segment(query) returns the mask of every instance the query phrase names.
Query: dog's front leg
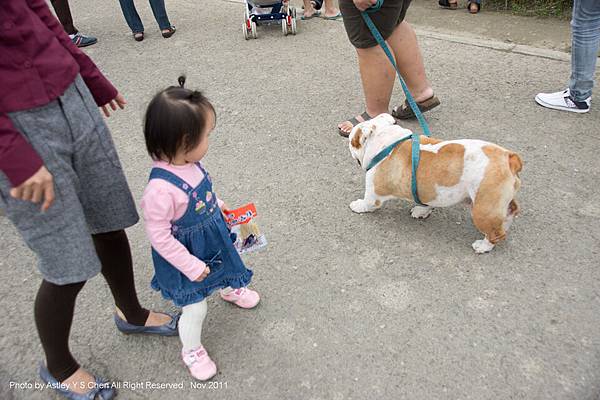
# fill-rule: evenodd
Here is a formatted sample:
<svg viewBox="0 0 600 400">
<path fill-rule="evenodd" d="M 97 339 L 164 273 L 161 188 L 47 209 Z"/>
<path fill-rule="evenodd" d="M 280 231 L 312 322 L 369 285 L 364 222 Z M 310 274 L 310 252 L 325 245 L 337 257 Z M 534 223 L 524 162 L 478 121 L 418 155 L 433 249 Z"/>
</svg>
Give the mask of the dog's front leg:
<svg viewBox="0 0 600 400">
<path fill-rule="evenodd" d="M 364 199 L 359 199 L 354 201 L 350 203 L 350 207 L 353 212 L 360 213 L 371 212 L 381 207 L 383 202 L 381 197 L 376 194 L 374 188 L 374 170 L 370 170 L 366 175 L 365 194 Z"/>
</svg>

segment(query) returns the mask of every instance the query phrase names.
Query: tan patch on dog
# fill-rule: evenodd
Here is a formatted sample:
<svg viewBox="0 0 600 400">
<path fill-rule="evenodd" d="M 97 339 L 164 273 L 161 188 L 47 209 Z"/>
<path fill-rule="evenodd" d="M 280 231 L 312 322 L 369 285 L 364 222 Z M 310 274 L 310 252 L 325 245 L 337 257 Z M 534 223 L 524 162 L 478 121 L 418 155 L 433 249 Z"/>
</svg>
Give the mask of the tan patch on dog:
<svg viewBox="0 0 600 400">
<path fill-rule="evenodd" d="M 474 224 L 486 237 L 493 245 L 506 238 L 506 232 L 504 228 L 504 223 L 509 213 L 514 215 L 519 212 L 519 207 L 514 198 L 520 182 L 517 173 L 522 169 L 522 162 L 518 155 L 498 146 L 490 145 L 482 147 L 483 151 L 489 159 L 488 165 L 473 204 L 472 215 Z"/>
<path fill-rule="evenodd" d="M 355 149 L 359 149 L 361 146 L 361 145 L 360 141 L 363 134 L 361 128 L 357 128 L 357 129 L 352 139 L 351 144 Z"/>
<path fill-rule="evenodd" d="M 427 203 L 432 201 L 437 197 L 436 186 L 452 187 L 458 183 L 463 172 L 465 147 L 456 143 L 451 143 L 440 148 L 438 152 L 421 151 L 419 166 L 417 172 L 417 186 L 419 197 L 423 203 Z M 411 153 L 412 145 L 411 141 L 406 141 L 397 146 L 388 158 L 379 165 L 375 173 L 374 182 L 375 193 L 380 196 L 394 196 L 412 200 L 411 181 Z M 420 136 L 421 144 L 437 144 L 442 140 Z"/>
</svg>

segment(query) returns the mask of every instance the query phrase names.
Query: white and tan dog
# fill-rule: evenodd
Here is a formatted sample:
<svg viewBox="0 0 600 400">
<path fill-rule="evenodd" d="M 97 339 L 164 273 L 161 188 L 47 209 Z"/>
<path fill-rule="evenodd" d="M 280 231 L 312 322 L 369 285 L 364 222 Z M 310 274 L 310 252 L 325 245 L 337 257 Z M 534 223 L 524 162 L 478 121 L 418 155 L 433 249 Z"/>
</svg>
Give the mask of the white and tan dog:
<svg viewBox="0 0 600 400">
<path fill-rule="evenodd" d="M 411 211 L 413 218 L 427 218 L 435 207 L 448 207 L 464 201 L 472 204 L 472 218 L 475 226 L 485 235 L 484 239 L 475 241 L 472 246 L 477 253 L 484 253 L 493 249 L 494 245 L 504 239 L 512 219 L 520 210 L 514 197 L 520 186 L 519 172 L 522 168 L 522 161 L 517 154 L 492 143 L 479 140 L 454 140 L 444 141 L 420 135 L 420 161 L 417 173 L 418 198 L 427 206 L 416 205 Z M 365 198 L 351 202 L 350 207 L 356 213 L 370 212 L 382 206 L 384 201 L 394 198 L 413 200 L 411 189 L 411 140 L 406 140 L 396 146 L 390 154 L 366 173 Z M 352 155 L 366 171 L 373 158 L 388 146 L 412 132 L 395 124 L 394 118 L 388 114 L 382 114 L 373 119 L 359 124 L 352 129 L 349 138 L 349 147 Z"/>
</svg>

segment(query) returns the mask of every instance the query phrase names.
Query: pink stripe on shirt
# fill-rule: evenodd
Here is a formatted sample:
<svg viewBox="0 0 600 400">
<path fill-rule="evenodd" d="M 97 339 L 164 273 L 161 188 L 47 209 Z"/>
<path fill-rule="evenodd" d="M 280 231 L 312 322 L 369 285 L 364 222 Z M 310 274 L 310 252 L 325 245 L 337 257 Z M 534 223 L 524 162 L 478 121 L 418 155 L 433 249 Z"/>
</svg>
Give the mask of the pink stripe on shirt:
<svg viewBox="0 0 600 400">
<path fill-rule="evenodd" d="M 187 209 L 188 205 L 188 195 L 179 188 L 162 179 L 151 179 L 144 191 L 141 204 L 147 235 L 153 248 L 166 260 L 178 269 L 192 281 L 196 280 L 204 271 L 206 264 L 188 251 L 171 233 L 172 222 L 182 217 Z M 160 161 L 155 161 L 152 166 L 164 169 L 178 176 L 192 187 L 196 187 L 204 178 L 204 174 L 195 164 L 175 165 Z M 222 207 L 223 203 L 217 196 L 218 206 Z"/>
</svg>

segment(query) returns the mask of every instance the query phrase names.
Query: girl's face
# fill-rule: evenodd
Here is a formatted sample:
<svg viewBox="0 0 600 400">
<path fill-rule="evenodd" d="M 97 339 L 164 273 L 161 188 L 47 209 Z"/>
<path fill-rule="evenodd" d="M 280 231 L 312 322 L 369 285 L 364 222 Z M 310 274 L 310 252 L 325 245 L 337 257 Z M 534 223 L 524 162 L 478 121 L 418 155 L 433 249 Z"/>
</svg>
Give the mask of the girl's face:
<svg viewBox="0 0 600 400">
<path fill-rule="evenodd" d="M 195 148 L 185 152 L 184 156 L 185 162 L 192 163 L 200 161 L 206 154 L 208 150 L 209 142 L 209 137 L 210 133 L 214 130 L 216 121 L 215 115 L 213 111 L 209 109 L 206 111 L 207 115 L 205 130 L 202 134 L 202 139 Z"/>
</svg>

